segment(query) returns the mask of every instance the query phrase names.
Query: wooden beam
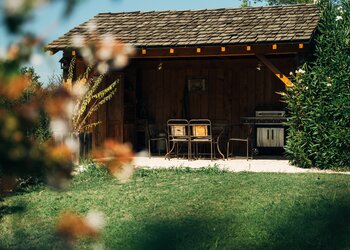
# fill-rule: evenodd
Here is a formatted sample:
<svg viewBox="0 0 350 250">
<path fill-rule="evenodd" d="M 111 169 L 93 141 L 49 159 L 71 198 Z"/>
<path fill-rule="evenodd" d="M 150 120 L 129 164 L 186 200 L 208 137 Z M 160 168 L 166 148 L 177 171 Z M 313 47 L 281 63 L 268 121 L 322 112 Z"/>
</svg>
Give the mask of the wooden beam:
<svg viewBox="0 0 350 250">
<path fill-rule="evenodd" d="M 252 56 L 256 54 L 271 55 L 279 55 L 292 54 L 307 53 L 308 49 L 308 45 L 304 44 L 303 49 L 300 50 L 299 43 L 287 44 L 275 44 L 275 47 L 271 44 L 240 45 L 226 45 L 223 47 L 222 45 L 218 46 L 175 47 L 153 47 L 155 48 L 148 47 L 146 53 L 146 48 L 140 48 L 136 49 L 136 54 L 130 58 L 177 58 L 193 57 L 232 56 Z M 175 53 L 170 53 L 170 49 L 173 49 L 174 52 Z"/>
<path fill-rule="evenodd" d="M 292 86 L 292 82 L 288 79 L 288 77 L 283 74 L 280 70 L 271 63 L 264 55 L 260 54 L 256 54 L 257 58 L 266 66 L 287 86 Z"/>
</svg>

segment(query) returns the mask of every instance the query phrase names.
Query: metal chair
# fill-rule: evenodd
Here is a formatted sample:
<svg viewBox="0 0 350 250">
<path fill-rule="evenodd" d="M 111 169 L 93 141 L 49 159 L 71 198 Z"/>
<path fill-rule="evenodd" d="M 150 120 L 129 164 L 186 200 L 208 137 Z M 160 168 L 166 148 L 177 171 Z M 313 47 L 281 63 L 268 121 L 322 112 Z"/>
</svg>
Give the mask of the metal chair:
<svg viewBox="0 0 350 250">
<path fill-rule="evenodd" d="M 191 146 L 189 142 L 190 141 L 189 134 L 189 126 L 188 128 L 189 123 L 188 120 L 184 119 L 171 119 L 167 121 L 168 134 L 168 138 L 169 146 L 172 142 L 172 144 L 171 148 L 164 157 L 167 158 L 167 156 L 170 161 L 171 152 L 172 153 L 176 145 L 176 154 L 178 157 L 178 147 L 179 143 L 183 143 L 187 144 L 188 155 L 188 159 L 189 159 L 191 151 Z"/>
<path fill-rule="evenodd" d="M 246 144 L 246 158 L 248 162 L 249 156 L 249 138 L 243 138 L 245 139 L 237 138 L 229 138 L 227 144 L 227 159 L 229 159 L 229 151 L 231 141 L 232 143 L 236 141 L 239 142 L 245 142 Z"/>
<path fill-rule="evenodd" d="M 166 137 L 160 137 L 156 135 L 158 134 L 153 132 L 155 131 L 152 131 L 149 124 L 147 122 L 146 127 L 147 125 L 147 129 L 148 147 L 148 155 L 150 159 L 151 157 L 151 143 L 154 142 L 159 142 L 164 141 L 165 143 L 166 155 L 168 152 L 168 141 Z"/>
<path fill-rule="evenodd" d="M 222 159 L 225 160 L 226 157 L 222 151 L 222 146 L 226 147 L 226 142 L 229 138 L 229 122 L 227 121 L 220 121 L 218 122 L 214 122 L 212 125 L 213 140 L 214 152 L 214 157 L 216 160 L 216 152 L 218 152 Z M 215 149 L 216 147 L 216 151 Z"/>
<path fill-rule="evenodd" d="M 192 143 L 196 143 L 197 155 L 198 153 L 198 143 L 209 143 L 210 145 L 210 156 L 212 161 L 213 159 L 213 140 L 211 122 L 209 119 L 191 119 L 189 123 L 190 138 L 189 147 L 191 151 L 192 149 Z M 192 153 L 190 150 L 190 154 L 192 157 Z"/>
</svg>

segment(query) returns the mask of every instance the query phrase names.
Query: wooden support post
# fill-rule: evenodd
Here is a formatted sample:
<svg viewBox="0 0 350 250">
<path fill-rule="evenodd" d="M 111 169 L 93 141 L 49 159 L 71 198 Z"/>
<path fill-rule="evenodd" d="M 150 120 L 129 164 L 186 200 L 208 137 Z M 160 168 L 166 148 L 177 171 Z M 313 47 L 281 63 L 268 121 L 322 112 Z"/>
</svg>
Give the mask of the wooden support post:
<svg viewBox="0 0 350 250">
<path fill-rule="evenodd" d="M 292 86 L 293 84 L 288 78 L 287 76 L 286 76 L 271 63 L 264 55 L 260 54 L 256 54 L 257 58 L 266 66 L 287 86 Z"/>
</svg>

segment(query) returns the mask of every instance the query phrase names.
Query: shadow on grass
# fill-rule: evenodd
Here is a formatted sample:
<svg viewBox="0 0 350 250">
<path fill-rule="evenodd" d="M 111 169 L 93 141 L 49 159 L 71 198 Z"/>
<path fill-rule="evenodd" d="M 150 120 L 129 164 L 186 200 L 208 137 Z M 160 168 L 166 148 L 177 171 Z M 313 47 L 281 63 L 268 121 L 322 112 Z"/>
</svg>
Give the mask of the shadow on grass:
<svg viewBox="0 0 350 250">
<path fill-rule="evenodd" d="M 247 221 L 242 220 L 236 221 L 232 218 L 211 218 L 203 219 L 190 217 L 177 220 L 168 220 L 140 221 L 141 229 L 131 235 L 122 234 L 127 237 L 121 241 L 124 249 L 277 249 L 346 249 L 350 248 L 350 206 L 349 201 L 337 200 L 333 202 L 323 201 L 309 206 L 303 211 L 304 206 L 298 207 L 293 207 L 284 213 L 286 217 L 279 220 L 275 221 L 273 225 L 263 228 L 262 224 L 265 225 L 269 223 L 268 219 L 261 218 L 265 223 L 256 222 L 257 228 L 248 228 L 248 230 L 243 230 L 246 224 L 252 224 L 254 219 Z M 118 243 L 110 247 L 114 249 L 120 247 Z M 253 230 L 255 235 L 250 234 Z M 110 241 L 107 245 L 111 245 Z"/>
<path fill-rule="evenodd" d="M 347 200 L 337 200 L 331 203 L 323 201 L 318 204 L 314 204 L 310 210 L 296 214 L 295 212 L 291 211 L 291 216 L 286 219 L 285 223 L 277 226 L 270 234 L 270 238 L 265 243 L 261 244 L 259 248 L 280 249 L 350 249 L 350 208 L 349 199 Z"/>
<path fill-rule="evenodd" d="M 192 218 L 183 218 L 178 220 L 167 220 L 145 221 L 141 222 L 143 226 L 141 231 L 135 232 L 128 238 L 122 240 L 122 245 L 124 245 L 126 249 L 198 249 L 221 248 L 222 236 L 221 232 L 227 232 L 228 228 L 227 225 L 234 225 L 226 220 L 216 219 L 209 219 L 211 220 Z M 113 250 L 121 247 L 118 243 L 111 247 Z"/>
<path fill-rule="evenodd" d="M 10 206 L 5 205 L 1 205 L 1 202 L 0 205 L 0 219 L 5 216 L 8 215 L 17 213 L 21 213 L 25 211 L 26 207 L 24 204 L 20 203 L 16 205 Z"/>
</svg>

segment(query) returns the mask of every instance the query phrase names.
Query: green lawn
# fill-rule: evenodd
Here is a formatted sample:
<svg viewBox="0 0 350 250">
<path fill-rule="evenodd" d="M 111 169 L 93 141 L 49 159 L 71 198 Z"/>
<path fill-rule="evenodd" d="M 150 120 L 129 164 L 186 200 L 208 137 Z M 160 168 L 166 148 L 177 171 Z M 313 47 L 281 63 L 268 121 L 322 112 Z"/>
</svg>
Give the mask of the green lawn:
<svg viewBox="0 0 350 250">
<path fill-rule="evenodd" d="M 83 214 L 93 208 L 104 212 L 107 218 L 107 224 L 102 238 L 107 249 L 324 249 L 350 249 L 350 176 L 339 174 L 286 174 L 252 173 L 229 173 L 211 169 L 197 171 L 189 170 L 139 170 L 130 182 L 122 185 L 101 170 L 93 169 L 75 178 L 70 191 L 58 193 L 44 188 L 38 188 L 34 191 L 17 194 L 0 203 L 0 248 L 25 249 L 31 248 L 42 249 L 63 248 L 62 242 L 53 234 L 57 216 L 63 209 L 70 209 Z M 83 240 L 78 243 L 77 248 L 91 248 L 91 241 Z"/>
</svg>

